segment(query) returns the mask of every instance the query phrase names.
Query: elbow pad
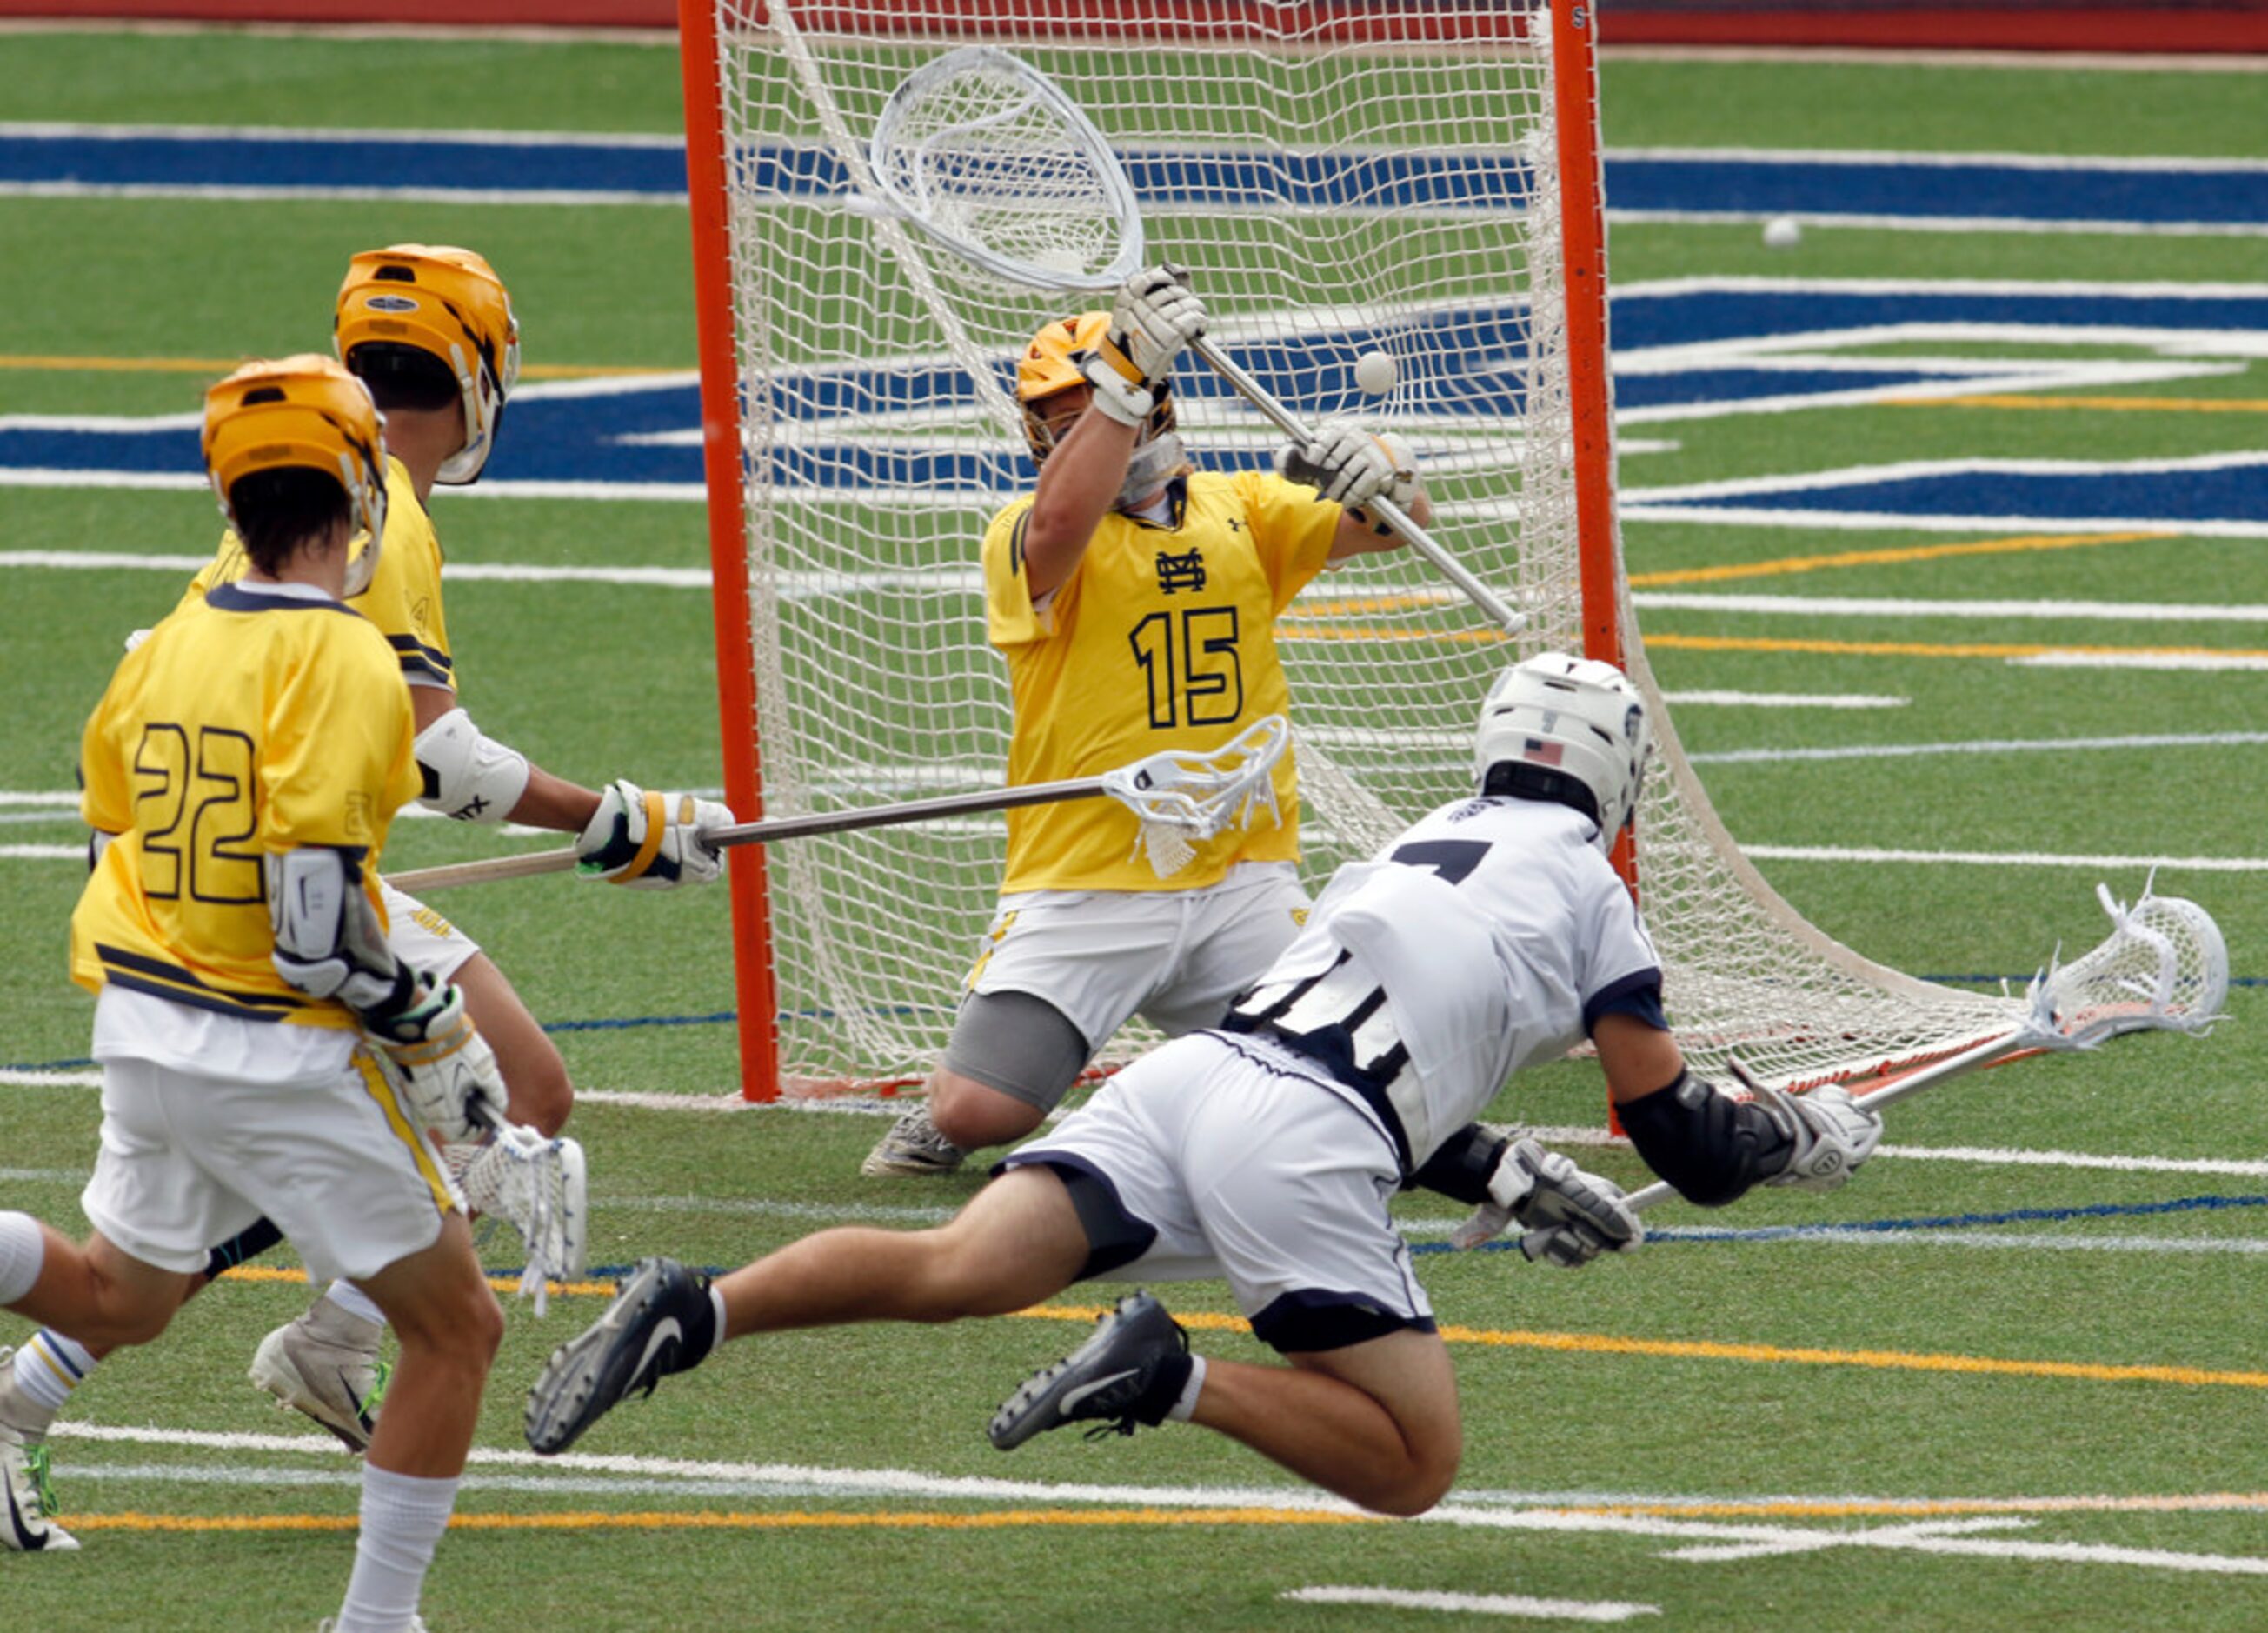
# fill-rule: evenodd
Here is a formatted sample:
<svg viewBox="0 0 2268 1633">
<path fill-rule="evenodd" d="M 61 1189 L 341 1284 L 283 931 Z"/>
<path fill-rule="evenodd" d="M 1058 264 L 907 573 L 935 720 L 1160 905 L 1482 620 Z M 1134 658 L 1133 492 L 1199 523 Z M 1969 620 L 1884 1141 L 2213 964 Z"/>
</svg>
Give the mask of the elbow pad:
<svg viewBox="0 0 2268 1633">
<path fill-rule="evenodd" d="M 456 820 L 484 824 L 502 824 L 519 802 L 527 786 L 531 769 L 525 756 L 483 735 L 460 706 L 443 714 L 417 735 L 413 746 L 423 787 L 417 802 Z"/>
<path fill-rule="evenodd" d="M 1669 1086 L 1616 1107 L 1622 1122 L 1641 1159 L 1687 1201 L 1704 1207 L 1722 1207 L 1786 1169 L 1793 1154 L 1792 1143 L 1778 1124 L 1762 1106 L 1728 1096 L 1707 1081 L 1685 1071 Z"/>
<path fill-rule="evenodd" d="M 401 962 L 387 942 L 384 927 L 363 887 L 360 855 L 330 846 L 301 846 L 261 859 L 274 936 L 273 965 L 284 980 L 313 998 L 338 1000 L 372 1024 L 409 1006 L 417 994 L 414 972 Z"/>
</svg>

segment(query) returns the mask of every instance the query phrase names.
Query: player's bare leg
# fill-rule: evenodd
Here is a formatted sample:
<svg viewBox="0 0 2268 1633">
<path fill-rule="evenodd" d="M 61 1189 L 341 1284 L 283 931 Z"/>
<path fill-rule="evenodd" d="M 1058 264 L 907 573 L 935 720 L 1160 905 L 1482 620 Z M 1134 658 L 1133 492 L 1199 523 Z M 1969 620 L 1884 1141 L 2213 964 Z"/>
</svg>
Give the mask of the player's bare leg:
<svg viewBox="0 0 2268 1633">
<path fill-rule="evenodd" d="M 759 1333 L 889 1319 L 933 1323 L 1020 1310 L 1060 1291 L 1079 1274 L 1091 1249 L 1063 1182 L 1044 1170 L 1022 1168 L 991 1182 L 948 1224 L 909 1233 L 853 1226 L 828 1230 L 799 1241 L 703 1287 L 681 1266 L 664 1259 L 643 1262 L 598 1323 L 554 1353 L 529 1395 L 526 1427 L 530 1444 L 541 1452 L 562 1452 L 626 1394 L 650 1391 L 663 1375 L 696 1366 L 725 1340 Z"/>
<path fill-rule="evenodd" d="M 155 1337 L 195 1280 L 133 1260 L 98 1234 L 83 1249 L 26 1215 L 0 1215 L 0 1282 L 11 1309 L 32 1318 L 103 1334 L 106 1349 Z M 57 1333 L 44 1329 L 20 1353 L 0 1348 L 0 1548 L 26 1553 L 70 1551 L 79 1543 L 53 1519 L 54 1504 L 48 1476 L 44 1437 L 61 1400 L 38 1398 L 24 1385 L 26 1378 L 53 1382 L 65 1399 L 72 1380 L 54 1371 L 86 1353 Z"/>
<path fill-rule="evenodd" d="M 394 1326 L 401 1348 L 388 1405 L 372 1436 L 365 1464 L 357 1558 L 340 1619 L 343 1625 L 401 1626 L 415 1614 L 423 1581 L 453 1505 L 456 1486 L 475 1433 L 482 1389 L 503 1332 L 503 1315 L 474 1252 L 468 1230 L 460 1215 L 450 1214 L 436 1242 L 359 1282 Z"/>
<path fill-rule="evenodd" d="M 1210 1360 L 1190 1421 L 1229 1436 L 1319 1486 L 1375 1511 L 1404 1516 L 1424 1512 L 1440 1501 L 1454 1480 L 1462 1449 L 1455 1380 L 1446 1348 L 1437 1334 L 1405 1330 L 1338 1349 L 1291 1356 L 1286 1368 Z"/>
</svg>

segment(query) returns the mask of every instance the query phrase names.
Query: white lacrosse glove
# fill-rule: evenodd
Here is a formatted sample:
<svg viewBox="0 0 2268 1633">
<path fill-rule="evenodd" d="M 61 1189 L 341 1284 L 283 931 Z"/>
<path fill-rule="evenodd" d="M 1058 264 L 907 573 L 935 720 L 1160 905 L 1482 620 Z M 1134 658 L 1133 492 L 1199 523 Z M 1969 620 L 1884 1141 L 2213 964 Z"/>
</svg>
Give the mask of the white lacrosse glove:
<svg viewBox="0 0 2268 1633">
<path fill-rule="evenodd" d="M 1521 1138 L 1508 1146 L 1489 1179 L 1490 1200 L 1450 1234 L 1451 1245 L 1464 1250 L 1491 1240 L 1515 1222 L 1526 1228 L 1520 1247 L 1528 1260 L 1572 1269 L 1606 1252 L 1623 1252 L 1638 1246 L 1644 1239 L 1644 1228 L 1617 1185 L 1580 1168 L 1569 1156 L 1547 1150 L 1532 1139 Z"/>
<path fill-rule="evenodd" d="M 1206 314 L 1202 301 L 1185 284 L 1186 271 L 1167 262 L 1141 270 L 1126 280 L 1114 305 L 1109 329 L 1103 344 L 1080 359 L 1080 373 L 1093 388 L 1093 405 L 1118 424 L 1138 427 L 1146 423 L 1156 404 L 1155 388 L 1167 378 L 1181 349 L 1205 331 Z"/>
<path fill-rule="evenodd" d="M 453 982 L 433 986 L 421 976 L 416 999 L 409 1007 L 382 1014 L 366 1013 L 362 1016 L 367 1037 L 392 1068 L 413 1118 L 446 1144 L 471 1142 L 505 1121 L 506 1088 L 491 1049 L 470 1020 L 460 989 Z"/>
<path fill-rule="evenodd" d="M 1883 1124 L 1879 1112 L 1860 1104 L 1839 1085 L 1822 1085 L 1799 1096 L 1753 1083 L 1749 1087 L 1755 1101 L 1793 1145 L 1787 1166 L 1763 1183 L 1815 1191 L 1832 1191 L 1845 1183 L 1852 1171 L 1869 1156 L 1881 1139 Z"/>
<path fill-rule="evenodd" d="M 1291 442 L 1278 450 L 1277 469 L 1288 481 L 1315 487 L 1322 498 L 1357 512 L 1370 500 L 1381 496 L 1406 510 L 1416 499 L 1419 484 L 1413 457 L 1405 441 L 1392 433 L 1373 434 L 1354 419 L 1341 417 L 1322 421 L 1305 444 Z"/>
<path fill-rule="evenodd" d="M 535 1316 L 547 1313 L 547 1280 L 578 1278 L 585 1269 L 588 1215 L 586 1164 L 580 1143 L 568 1137 L 549 1138 L 526 1126 L 501 1126 L 479 1143 L 446 1145 L 442 1153 L 471 1211 L 508 1221 L 523 1238 L 527 1259 L 518 1291 L 533 1298 Z"/>
<path fill-rule="evenodd" d="M 712 883 L 722 872 L 722 853 L 705 838 L 705 831 L 733 824 L 734 816 L 726 805 L 686 794 L 645 792 L 626 780 L 618 780 L 605 789 L 600 807 L 576 844 L 580 876 L 642 889 L 667 889 L 687 883 Z"/>
</svg>

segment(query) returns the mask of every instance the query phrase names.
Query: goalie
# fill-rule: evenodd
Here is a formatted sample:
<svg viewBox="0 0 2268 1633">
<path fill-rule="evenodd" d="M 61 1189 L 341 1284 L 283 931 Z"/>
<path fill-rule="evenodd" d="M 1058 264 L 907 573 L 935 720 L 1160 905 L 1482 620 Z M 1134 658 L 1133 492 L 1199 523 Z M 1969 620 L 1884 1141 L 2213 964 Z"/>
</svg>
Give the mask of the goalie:
<svg viewBox="0 0 2268 1633">
<path fill-rule="evenodd" d="M 982 545 L 988 637 L 1005 657 L 1014 712 L 1006 781 L 1012 786 L 1090 776 L 1161 749 L 1214 750 L 1289 703 L 1273 623 L 1300 589 L 1326 565 L 1399 544 L 1360 507 L 1384 495 L 1423 522 L 1432 513 L 1405 449 L 1346 422 L 1330 422 L 1281 460 L 1285 471 L 1195 472 L 1175 425 L 1171 370 L 1184 345 L 1204 332 L 1206 311 L 1179 268 L 1160 264 L 1130 277 L 1112 307 L 1049 322 L 1029 343 L 1018 366 L 1016 390 L 1038 484 L 991 520 Z M 1299 809 L 1290 756 L 1275 770 L 1270 812 L 1204 843 L 1166 877 L 1142 853 L 1130 813 L 1105 801 L 1012 810 L 1005 876 L 996 917 L 981 939 L 944 1056 L 928 1082 L 925 1105 L 899 1119 L 864 1162 L 869 1176 L 950 1173 L 970 1150 L 1021 1139 L 1058 1104 L 1098 1048 L 1138 1012 L 1169 1035 L 1214 1023 L 1241 983 L 1289 943 L 1309 905 L 1296 876 Z"/>
<path fill-rule="evenodd" d="M 674 1260 L 644 1260 L 597 1324 L 554 1354 L 529 1395 L 525 1428 L 537 1452 L 562 1451 L 623 1396 L 699 1363 L 725 1339 L 875 1319 L 932 1322 L 1024 1310 L 1079 1280 L 1225 1278 L 1255 1334 L 1287 1363 L 1270 1367 L 1191 1356 L 1181 1327 L 1145 1291 L 1125 1297 L 1086 1344 L 1015 1391 L 989 1426 L 1001 1450 L 1073 1421 L 1123 1430 L 1180 1420 L 1215 1429 L 1347 1500 L 1394 1515 L 1423 1512 L 1447 1491 L 1462 1452 L 1460 1415 L 1449 1358 L 1387 1202 L 1413 1182 L 1476 1207 L 1455 1239 L 1468 1247 L 1518 1223 L 1528 1260 L 1568 1267 L 1639 1245 L 1643 1228 L 1618 1187 L 1559 1156 L 1471 1121 L 1521 1067 L 1558 1056 L 1588 1034 L 1638 1155 L 1694 1202 L 1720 1205 L 1760 1183 L 1831 1189 L 1873 1151 L 1881 1121 L 1838 1088 L 1739 1100 L 1690 1075 L 1665 1024 L 1655 956 L 1630 897 L 1604 854 L 1634 809 L 1649 742 L 1640 695 L 1609 665 L 1546 654 L 1508 669 L 1487 695 L 1477 735 L 1477 792 L 1427 815 L 1373 859 L 1338 870 L 1301 934 L 1217 1027 L 1166 1043 L 1116 1075 L 1055 1129 L 1012 1152 L 952 1223 L 928 1231 L 835 1229 L 802 1240 L 703 1287 Z"/>
</svg>

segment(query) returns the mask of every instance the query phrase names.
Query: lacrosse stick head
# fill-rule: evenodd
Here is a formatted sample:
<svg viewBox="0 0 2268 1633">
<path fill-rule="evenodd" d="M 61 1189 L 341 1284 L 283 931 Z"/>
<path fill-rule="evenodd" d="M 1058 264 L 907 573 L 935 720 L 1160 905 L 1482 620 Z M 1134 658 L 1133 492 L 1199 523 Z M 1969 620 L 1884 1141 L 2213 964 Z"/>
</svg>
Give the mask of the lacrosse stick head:
<svg viewBox="0 0 2268 1633">
<path fill-rule="evenodd" d="M 1103 774 L 1103 790 L 1133 811 L 1140 823 L 1136 852 L 1146 856 L 1160 879 L 1169 877 L 1194 859 L 1197 846 L 1232 825 L 1248 825 L 1256 810 L 1264 809 L 1271 822 L 1280 822 L 1271 774 L 1290 741 L 1289 723 L 1282 714 L 1262 718 L 1220 748 L 1207 751 L 1167 750 Z"/>
<path fill-rule="evenodd" d="M 2106 885 L 2098 885 L 2097 896 L 2114 925 L 2111 936 L 2069 964 L 2053 964 L 2033 982 L 2028 994 L 2033 1007 L 2029 1025 L 2043 1033 L 2043 1047 L 2088 1048 L 2108 1038 L 2146 1029 L 2203 1033 L 2220 1017 L 2228 983 L 2228 954 L 2218 926 L 2205 909 L 2183 898 L 2146 894 L 2130 908 L 2114 899 Z"/>
<path fill-rule="evenodd" d="M 1020 288 L 1094 292 L 1114 290 L 1142 264 L 1145 235 L 1132 186 L 1108 144 L 1080 108 L 1048 77 L 1005 49 L 968 46 L 947 53 L 917 70 L 888 97 L 869 143 L 869 164 L 875 186 L 901 215 L 967 262 Z"/>
</svg>

